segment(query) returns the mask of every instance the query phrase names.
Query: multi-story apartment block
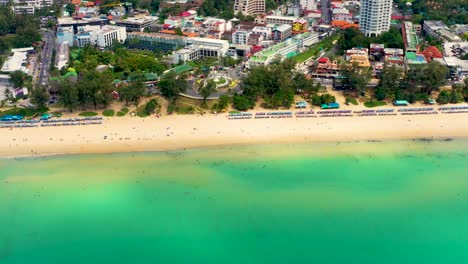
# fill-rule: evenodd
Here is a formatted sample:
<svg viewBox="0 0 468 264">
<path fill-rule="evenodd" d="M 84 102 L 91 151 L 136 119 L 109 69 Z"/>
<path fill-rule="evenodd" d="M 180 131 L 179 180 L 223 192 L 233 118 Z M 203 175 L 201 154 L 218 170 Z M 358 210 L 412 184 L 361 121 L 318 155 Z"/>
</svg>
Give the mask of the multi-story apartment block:
<svg viewBox="0 0 468 264">
<path fill-rule="evenodd" d="M 425 20 L 423 23 L 423 29 L 427 35 L 434 37 L 437 37 L 437 32 L 442 29 L 444 29 L 448 30 L 449 29 L 447 25 L 443 22 L 439 20 Z"/>
<path fill-rule="evenodd" d="M 389 30 L 390 26 L 392 7 L 392 0 L 361 0 L 360 26 L 360 30 L 367 36 L 373 37 L 378 35 Z"/>
<path fill-rule="evenodd" d="M 122 20 L 117 21 L 116 24 L 118 26 L 125 27 L 128 33 L 129 32 L 137 32 L 135 31 L 143 32 L 143 31 L 146 27 L 150 27 L 158 22 L 158 17 L 146 16 L 144 17 L 135 17 L 129 18 Z"/>
<path fill-rule="evenodd" d="M 266 24 L 270 24 L 279 25 L 286 24 L 292 26 L 293 24 L 297 19 L 296 17 L 279 16 L 275 16 L 271 15 L 273 16 L 266 16 Z"/>
<path fill-rule="evenodd" d="M 114 41 L 117 41 L 121 43 L 125 42 L 127 36 L 125 27 L 107 26 L 97 31 L 97 45 L 99 48 L 103 48 L 108 47 L 112 45 Z"/>
<path fill-rule="evenodd" d="M 207 57 L 212 57 L 219 58 L 225 55 L 229 48 L 229 42 L 225 40 L 221 40 L 206 38 L 190 37 L 185 39 L 186 48 L 178 50 L 172 55 L 173 63 L 176 64 L 188 61 L 200 59 Z"/>
<path fill-rule="evenodd" d="M 407 21 L 403 23 L 402 28 L 402 33 L 405 50 L 405 52 L 411 52 L 416 53 L 418 50 L 419 40 L 415 31 L 412 23 Z"/>
<path fill-rule="evenodd" d="M 315 0 L 300 0 L 300 5 L 303 10 L 309 10 L 307 11 L 315 10 L 317 9 L 317 5 Z"/>
<path fill-rule="evenodd" d="M 262 35 L 265 40 L 270 40 L 272 35 L 272 28 L 270 27 L 256 26 L 251 30 L 253 34 L 258 34 Z"/>
<path fill-rule="evenodd" d="M 13 9 L 16 14 L 34 14 L 35 10 L 50 6 L 53 4 L 53 0 L 14 0 L 12 1 L 13 7 Z M 0 5 L 5 5 L 10 3 L 10 0 L 0 0 Z"/>
<path fill-rule="evenodd" d="M 248 44 L 248 40 L 250 33 L 246 31 L 237 31 L 232 34 L 232 42 L 233 44 L 246 45 Z"/>
<path fill-rule="evenodd" d="M 284 41 L 286 39 L 292 35 L 292 28 L 290 25 L 284 24 L 283 25 L 277 26 L 274 27 L 272 31 L 272 39 L 278 42 Z"/>
<path fill-rule="evenodd" d="M 234 14 L 241 13 L 246 16 L 251 16 L 260 15 L 265 13 L 265 0 L 236 0 L 234 4 Z"/>
</svg>

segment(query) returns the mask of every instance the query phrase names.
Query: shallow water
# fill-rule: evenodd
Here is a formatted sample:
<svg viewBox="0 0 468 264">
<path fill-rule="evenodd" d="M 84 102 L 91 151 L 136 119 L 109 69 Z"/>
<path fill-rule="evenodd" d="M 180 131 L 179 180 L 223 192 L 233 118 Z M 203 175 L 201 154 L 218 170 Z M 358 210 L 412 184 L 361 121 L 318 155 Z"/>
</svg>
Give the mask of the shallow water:
<svg viewBox="0 0 468 264">
<path fill-rule="evenodd" d="M 242 146 L 169 152 L 98 155 L 82 155 L 0 160 L 0 263 L 8 264 L 27 263 L 351 263 L 468 263 L 468 141 L 457 140 L 444 142 L 399 141 L 385 142 L 323 143 L 304 145 L 272 145 Z"/>
</svg>

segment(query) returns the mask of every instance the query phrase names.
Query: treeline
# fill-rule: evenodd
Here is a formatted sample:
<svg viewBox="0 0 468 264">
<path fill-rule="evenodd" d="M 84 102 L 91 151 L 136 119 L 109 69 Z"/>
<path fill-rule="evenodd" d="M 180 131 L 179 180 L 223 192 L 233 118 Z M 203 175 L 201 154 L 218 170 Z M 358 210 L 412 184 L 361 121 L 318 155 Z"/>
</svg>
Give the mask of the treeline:
<svg viewBox="0 0 468 264">
<path fill-rule="evenodd" d="M 423 65 L 411 67 L 408 72 L 405 73 L 401 67 L 394 65 L 386 65 L 383 70 L 380 76 L 380 81 L 375 90 L 375 98 L 378 100 L 390 99 L 401 100 L 406 100 L 411 103 L 418 101 L 428 101 L 432 93 L 437 90 L 446 83 L 449 70 L 446 66 L 434 61 L 430 62 L 430 63 Z"/>
<path fill-rule="evenodd" d="M 466 0 L 433 0 L 429 1 L 423 0 L 415 0 L 411 2 L 412 4 L 411 8 L 414 14 L 413 17 L 415 21 L 428 20 L 441 20 L 450 25 L 457 24 L 468 24 L 468 11 L 467 7 L 468 5 Z M 400 8 L 405 9 L 408 1 L 404 0 L 395 0 L 394 2 L 399 5 Z"/>
<path fill-rule="evenodd" d="M 151 73 L 160 74 L 167 69 L 167 66 L 154 57 L 160 55 L 149 51 L 131 51 L 121 47 L 116 48 L 112 50 L 101 51 L 95 47 L 91 46 L 86 46 L 79 51 L 77 56 L 75 59 L 71 59 L 68 66 L 74 68 L 79 73 L 80 73 L 89 69 L 95 69 L 99 65 L 107 65 L 110 67 L 103 73 L 110 76 L 114 79 L 125 79 L 134 73 Z M 64 73 L 67 69 L 63 69 Z"/>
<path fill-rule="evenodd" d="M 261 66 L 253 68 L 249 74 L 242 79 L 242 95 L 233 97 L 233 106 L 239 110 L 246 110 L 253 107 L 258 100 L 262 100 L 264 108 L 290 108 L 294 101 L 294 94 L 304 94 L 310 97 L 316 94 L 320 90 L 320 85 L 315 85 L 312 80 L 306 78 L 304 74 L 295 71 L 295 61 L 288 59 L 282 62 L 276 62 L 266 66 Z"/>
<path fill-rule="evenodd" d="M 3 6 L 5 7 L 0 8 L 0 53 L 5 52 L 12 48 L 28 47 L 41 40 L 41 34 L 39 30 L 39 22 L 36 16 L 32 15 L 20 15 L 14 14 L 12 9 L 7 6 Z"/>
<path fill-rule="evenodd" d="M 392 28 L 388 31 L 374 38 L 366 37 L 362 32 L 357 29 L 353 28 L 349 28 L 341 32 L 339 43 L 340 47 L 342 51 L 350 49 L 354 47 L 361 47 L 368 48 L 371 43 L 385 44 L 385 48 L 403 48 L 403 39 L 401 33 L 398 29 Z"/>
</svg>

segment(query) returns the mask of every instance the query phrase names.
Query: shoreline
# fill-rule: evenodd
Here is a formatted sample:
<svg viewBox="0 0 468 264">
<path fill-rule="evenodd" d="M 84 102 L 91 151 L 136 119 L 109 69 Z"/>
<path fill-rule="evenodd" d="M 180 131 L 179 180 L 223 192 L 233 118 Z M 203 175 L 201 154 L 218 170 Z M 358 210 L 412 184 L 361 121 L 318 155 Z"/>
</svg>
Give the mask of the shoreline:
<svg viewBox="0 0 468 264">
<path fill-rule="evenodd" d="M 385 140 L 448 140 L 460 138 L 468 138 L 468 114 L 404 116 L 344 117 L 312 118 L 228 120 L 225 114 L 199 116 L 167 116 L 159 118 L 146 118 L 118 117 L 104 118 L 103 125 L 0 129 L 0 158 L 20 158 L 75 154 L 100 154 L 180 150 L 211 147 L 222 147 L 232 145 L 267 144 L 289 144 L 300 143 L 366 141 Z"/>
</svg>

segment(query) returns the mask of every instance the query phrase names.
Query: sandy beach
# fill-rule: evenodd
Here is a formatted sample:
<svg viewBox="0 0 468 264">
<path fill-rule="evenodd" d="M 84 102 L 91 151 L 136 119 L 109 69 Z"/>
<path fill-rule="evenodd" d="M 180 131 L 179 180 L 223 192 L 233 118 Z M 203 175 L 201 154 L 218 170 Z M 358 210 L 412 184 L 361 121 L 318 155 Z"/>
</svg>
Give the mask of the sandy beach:
<svg viewBox="0 0 468 264">
<path fill-rule="evenodd" d="M 224 145 L 249 144 L 291 143 L 326 141 L 343 141 L 428 138 L 439 139 L 468 137 L 468 114 L 447 114 L 412 116 L 401 116 L 336 117 L 269 119 L 228 120 L 226 114 L 200 116 L 196 115 L 172 116 L 144 118 L 129 117 L 117 118 L 105 118 L 102 125 L 48 127 L 0 129 L 0 157 L 40 156 L 44 155 L 125 152 L 169 150 Z"/>
</svg>

